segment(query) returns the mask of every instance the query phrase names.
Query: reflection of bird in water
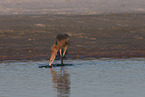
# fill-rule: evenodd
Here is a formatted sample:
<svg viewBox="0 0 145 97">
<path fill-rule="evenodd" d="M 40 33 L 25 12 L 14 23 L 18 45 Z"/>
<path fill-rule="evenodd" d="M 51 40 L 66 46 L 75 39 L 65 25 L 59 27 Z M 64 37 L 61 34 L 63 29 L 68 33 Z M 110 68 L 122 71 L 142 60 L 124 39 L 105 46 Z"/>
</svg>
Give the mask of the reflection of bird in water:
<svg viewBox="0 0 145 97">
<path fill-rule="evenodd" d="M 54 83 L 53 88 L 57 89 L 58 96 L 56 97 L 69 97 L 70 93 L 70 79 L 68 78 L 70 78 L 68 73 L 63 69 L 65 68 L 61 68 L 60 72 L 57 72 L 51 68 L 50 69 L 52 77 L 52 82 Z"/>
</svg>

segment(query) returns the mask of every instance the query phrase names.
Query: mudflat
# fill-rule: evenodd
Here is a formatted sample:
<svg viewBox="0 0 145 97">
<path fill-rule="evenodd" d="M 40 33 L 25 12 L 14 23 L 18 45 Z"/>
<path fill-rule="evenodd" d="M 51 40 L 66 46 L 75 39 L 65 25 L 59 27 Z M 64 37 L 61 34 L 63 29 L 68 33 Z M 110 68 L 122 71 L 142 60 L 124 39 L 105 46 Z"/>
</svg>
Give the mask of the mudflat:
<svg viewBox="0 0 145 97">
<path fill-rule="evenodd" d="M 70 45 L 67 54 L 66 58 L 83 58 L 96 57 L 94 58 L 106 57 L 110 58 L 111 57 L 119 58 L 126 57 L 145 57 L 145 14 L 105 14 L 103 15 L 22 15 L 0 16 L 0 60 L 5 60 L 38 59 L 49 59 L 51 52 L 50 48 L 55 42 L 56 35 L 62 33 L 67 33 L 70 37 Z"/>
</svg>

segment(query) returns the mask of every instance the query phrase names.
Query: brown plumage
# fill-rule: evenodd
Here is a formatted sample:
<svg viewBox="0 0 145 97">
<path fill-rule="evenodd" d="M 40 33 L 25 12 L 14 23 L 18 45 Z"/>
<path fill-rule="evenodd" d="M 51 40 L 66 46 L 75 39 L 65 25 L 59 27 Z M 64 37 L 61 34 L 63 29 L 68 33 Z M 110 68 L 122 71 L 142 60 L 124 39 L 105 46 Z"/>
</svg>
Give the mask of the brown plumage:
<svg viewBox="0 0 145 97">
<path fill-rule="evenodd" d="M 69 38 L 68 34 L 58 34 L 56 37 L 56 45 L 54 45 L 51 47 L 52 53 L 50 58 L 50 62 L 49 66 L 51 66 L 51 65 L 55 59 L 55 58 L 57 54 L 58 50 L 60 50 L 60 56 L 63 57 L 64 56 L 67 49 L 67 46 L 71 43 L 69 42 Z M 64 51 L 62 55 L 61 53 L 61 49 L 64 48 Z"/>
</svg>

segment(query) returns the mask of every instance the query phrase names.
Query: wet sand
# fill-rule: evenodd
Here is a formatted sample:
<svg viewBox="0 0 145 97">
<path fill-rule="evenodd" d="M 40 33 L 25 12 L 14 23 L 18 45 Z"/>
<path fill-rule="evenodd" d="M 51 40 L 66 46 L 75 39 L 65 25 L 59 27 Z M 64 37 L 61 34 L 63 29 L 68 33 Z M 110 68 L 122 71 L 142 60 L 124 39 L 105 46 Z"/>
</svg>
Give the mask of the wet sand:
<svg viewBox="0 0 145 97">
<path fill-rule="evenodd" d="M 50 47 L 55 43 L 55 39 L 56 35 L 62 33 L 66 33 L 70 35 L 71 44 L 68 49 L 67 58 L 88 58 L 93 57 L 97 58 L 104 57 L 110 58 L 111 57 L 120 58 L 129 57 L 145 57 L 145 14 L 110 14 L 106 15 L 26 15 L 0 16 L 0 60 L 11 60 L 34 59 L 32 60 L 39 59 L 49 59 L 51 52 Z"/>
</svg>

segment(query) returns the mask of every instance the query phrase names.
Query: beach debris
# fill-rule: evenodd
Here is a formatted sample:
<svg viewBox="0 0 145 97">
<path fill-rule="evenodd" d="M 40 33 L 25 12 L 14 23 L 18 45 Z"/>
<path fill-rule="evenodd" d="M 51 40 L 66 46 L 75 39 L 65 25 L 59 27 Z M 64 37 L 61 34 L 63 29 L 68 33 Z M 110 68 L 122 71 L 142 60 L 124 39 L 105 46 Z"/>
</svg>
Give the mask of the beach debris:
<svg viewBox="0 0 145 97">
<path fill-rule="evenodd" d="M 46 27 L 46 25 L 44 24 L 35 24 L 35 26 L 40 27 Z"/>
</svg>

